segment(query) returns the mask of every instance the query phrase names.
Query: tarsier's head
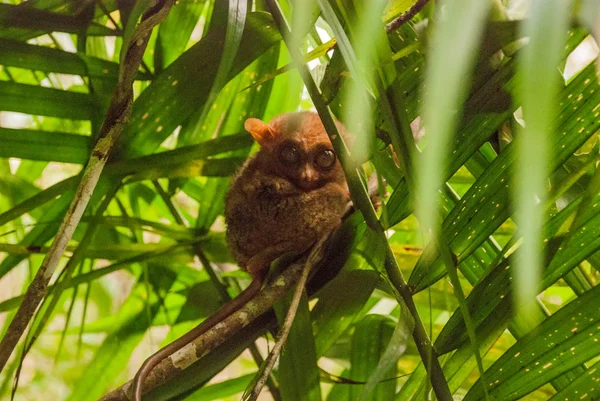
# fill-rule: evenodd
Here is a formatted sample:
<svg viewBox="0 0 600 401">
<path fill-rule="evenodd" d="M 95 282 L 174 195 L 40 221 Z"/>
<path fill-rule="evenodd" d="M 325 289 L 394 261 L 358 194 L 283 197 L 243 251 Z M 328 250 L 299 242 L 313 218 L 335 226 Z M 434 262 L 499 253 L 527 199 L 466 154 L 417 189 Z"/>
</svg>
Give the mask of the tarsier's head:
<svg viewBox="0 0 600 401">
<path fill-rule="evenodd" d="M 253 117 L 245 121 L 245 128 L 261 146 L 261 150 L 257 156 L 270 173 L 286 178 L 299 188 L 308 191 L 318 188 L 331 181 L 345 181 L 341 166 L 318 114 L 311 112 L 297 112 L 284 114 L 275 118 L 267 124 Z M 338 122 L 338 130 L 343 131 L 344 127 Z"/>
</svg>

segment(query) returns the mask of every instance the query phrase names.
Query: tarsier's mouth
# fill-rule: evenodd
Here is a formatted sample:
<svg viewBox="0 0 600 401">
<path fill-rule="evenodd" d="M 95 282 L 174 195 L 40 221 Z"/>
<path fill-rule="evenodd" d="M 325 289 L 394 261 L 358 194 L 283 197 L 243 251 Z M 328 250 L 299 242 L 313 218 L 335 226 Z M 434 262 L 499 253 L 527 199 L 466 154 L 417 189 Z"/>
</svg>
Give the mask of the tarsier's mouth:
<svg viewBox="0 0 600 401">
<path fill-rule="evenodd" d="M 295 183 L 296 186 L 304 191 L 309 192 L 320 188 L 326 183 L 322 180 L 312 181 L 301 180 L 297 180 Z"/>
</svg>

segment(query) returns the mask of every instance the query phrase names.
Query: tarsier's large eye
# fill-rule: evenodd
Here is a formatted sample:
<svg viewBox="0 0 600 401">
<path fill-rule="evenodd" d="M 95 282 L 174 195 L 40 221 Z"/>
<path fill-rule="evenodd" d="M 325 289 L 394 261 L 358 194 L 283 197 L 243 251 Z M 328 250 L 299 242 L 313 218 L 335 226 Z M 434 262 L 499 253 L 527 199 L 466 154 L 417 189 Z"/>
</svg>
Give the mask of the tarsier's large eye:
<svg viewBox="0 0 600 401">
<path fill-rule="evenodd" d="M 324 149 L 326 150 L 321 151 L 316 157 L 315 161 L 318 166 L 322 168 L 331 168 L 334 164 L 336 160 L 336 158 L 335 154 L 332 150 L 328 149 Z"/>
<path fill-rule="evenodd" d="M 295 164 L 299 162 L 300 160 L 300 154 L 299 150 L 295 147 L 291 145 L 287 145 L 280 150 L 280 157 L 281 161 L 287 164 Z"/>
</svg>

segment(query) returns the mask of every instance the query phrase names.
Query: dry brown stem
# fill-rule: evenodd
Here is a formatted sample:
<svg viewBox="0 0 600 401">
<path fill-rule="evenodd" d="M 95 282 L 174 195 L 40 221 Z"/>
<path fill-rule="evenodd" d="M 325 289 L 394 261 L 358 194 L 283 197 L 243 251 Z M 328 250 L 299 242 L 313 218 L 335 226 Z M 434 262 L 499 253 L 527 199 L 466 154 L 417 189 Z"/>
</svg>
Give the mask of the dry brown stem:
<svg viewBox="0 0 600 401">
<path fill-rule="evenodd" d="M 386 32 L 391 32 L 397 29 L 405 23 L 409 21 L 417 14 L 421 11 L 426 4 L 427 4 L 428 0 L 417 0 L 410 9 L 396 18 L 386 25 Z"/>
</svg>

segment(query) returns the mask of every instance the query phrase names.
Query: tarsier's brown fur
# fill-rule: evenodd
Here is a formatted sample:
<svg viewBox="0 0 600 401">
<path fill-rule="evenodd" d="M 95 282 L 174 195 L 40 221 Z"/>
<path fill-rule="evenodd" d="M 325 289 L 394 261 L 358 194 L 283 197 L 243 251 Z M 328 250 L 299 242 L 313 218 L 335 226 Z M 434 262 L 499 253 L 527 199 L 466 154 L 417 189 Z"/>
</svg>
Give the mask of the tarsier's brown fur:
<svg viewBox="0 0 600 401">
<path fill-rule="evenodd" d="M 329 139 L 317 114 L 309 112 L 283 114 L 269 123 L 274 133 L 258 139 L 262 149 L 245 164 L 233 180 L 226 199 L 225 214 L 227 225 L 227 238 L 234 257 L 242 267 L 253 273 L 267 268 L 270 262 L 284 253 L 293 251 L 300 252 L 305 250 L 324 234 L 339 225 L 349 200 L 348 190 L 343 172 L 337 159 L 331 168 L 323 168 L 316 165 L 315 158 L 324 150 L 333 150 Z M 296 146 L 300 154 L 300 162 L 292 165 L 280 161 L 279 150 L 287 144 Z"/>
<path fill-rule="evenodd" d="M 227 239 L 233 255 L 240 266 L 252 275 L 253 281 L 242 293 L 185 335 L 158 351 L 146 360 L 134 378 L 133 393 L 135 401 L 141 401 L 142 383 L 154 366 L 229 316 L 253 298 L 260 290 L 271 262 L 286 253 L 293 252 L 300 253 L 306 250 L 321 237 L 339 225 L 349 203 L 348 187 L 340 164 L 335 155 L 330 141 L 318 115 L 311 112 L 287 113 L 275 118 L 268 124 L 256 119 L 247 119 L 245 126 L 262 148 L 247 161 L 233 179 L 226 198 L 225 215 L 227 226 Z M 338 122 L 338 129 L 345 135 L 345 128 Z"/>
</svg>

